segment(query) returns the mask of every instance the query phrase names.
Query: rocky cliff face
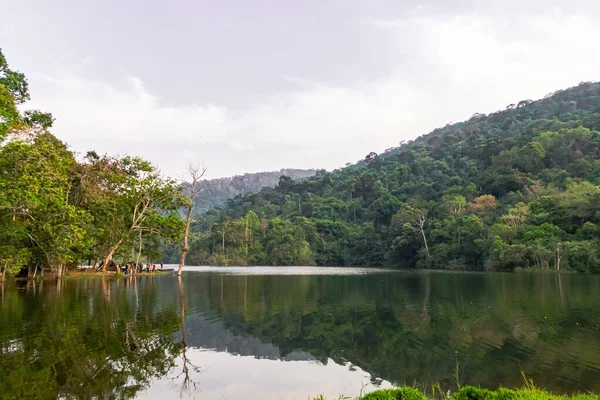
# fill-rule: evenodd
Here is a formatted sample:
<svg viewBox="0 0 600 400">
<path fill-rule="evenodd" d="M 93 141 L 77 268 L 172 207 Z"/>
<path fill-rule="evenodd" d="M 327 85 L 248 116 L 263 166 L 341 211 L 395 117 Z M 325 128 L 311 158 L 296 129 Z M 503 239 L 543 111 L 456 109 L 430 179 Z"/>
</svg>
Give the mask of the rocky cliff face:
<svg viewBox="0 0 600 400">
<path fill-rule="evenodd" d="M 288 169 L 281 169 L 283 170 L 269 172 L 251 173 L 233 177 L 205 180 L 201 182 L 202 190 L 201 194 L 195 199 L 194 211 L 197 213 L 203 213 L 213 208 L 222 204 L 230 198 L 252 192 L 257 192 L 264 187 L 273 187 L 277 185 L 281 176 L 287 176 L 295 180 L 300 180 L 308 178 L 315 175 L 316 170 Z"/>
</svg>

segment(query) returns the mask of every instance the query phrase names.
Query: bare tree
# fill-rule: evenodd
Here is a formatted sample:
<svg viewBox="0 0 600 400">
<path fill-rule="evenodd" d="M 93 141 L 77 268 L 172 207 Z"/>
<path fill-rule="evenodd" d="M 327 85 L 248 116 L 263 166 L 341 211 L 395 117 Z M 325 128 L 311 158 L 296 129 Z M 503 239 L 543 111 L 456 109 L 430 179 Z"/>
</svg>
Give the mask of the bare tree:
<svg viewBox="0 0 600 400">
<path fill-rule="evenodd" d="M 188 205 L 186 225 L 183 240 L 183 244 L 178 272 L 178 276 L 181 276 L 187 254 L 189 251 L 188 241 L 194 201 L 195 197 L 200 193 L 201 189 L 199 186 L 199 182 L 206 172 L 208 168 L 204 167 L 200 168 L 198 166 L 189 164 L 187 168 L 188 177 L 191 180 L 190 185 L 191 183 Z"/>
</svg>

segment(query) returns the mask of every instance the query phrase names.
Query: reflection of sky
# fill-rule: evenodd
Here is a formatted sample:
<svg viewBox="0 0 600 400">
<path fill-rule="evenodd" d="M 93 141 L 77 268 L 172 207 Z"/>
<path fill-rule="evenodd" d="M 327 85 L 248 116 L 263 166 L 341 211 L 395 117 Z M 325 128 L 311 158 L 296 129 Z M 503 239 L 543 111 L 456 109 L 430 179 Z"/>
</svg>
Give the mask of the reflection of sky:
<svg viewBox="0 0 600 400">
<path fill-rule="evenodd" d="M 191 363 L 201 369 L 196 373 L 190 367 L 190 380 L 196 384 L 181 397 L 193 399 L 215 399 L 224 400 L 244 398 L 248 399 L 281 400 L 305 399 L 323 394 L 327 399 L 337 399 L 342 395 L 352 397 L 359 395 L 362 389 L 363 393 L 392 386 L 385 380 L 378 388 L 370 384 L 370 375 L 359 368 L 348 365 L 340 365 L 330 360 L 324 365 L 316 361 L 282 361 L 240 356 L 210 350 L 188 349 L 187 356 Z M 175 397 L 174 390 L 178 390 L 184 378 L 178 376 L 181 372 L 182 363 L 179 357 L 177 364 L 167 376 L 152 383 L 149 389 L 138 393 L 138 398 L 164 400 Z"/>
</svg>

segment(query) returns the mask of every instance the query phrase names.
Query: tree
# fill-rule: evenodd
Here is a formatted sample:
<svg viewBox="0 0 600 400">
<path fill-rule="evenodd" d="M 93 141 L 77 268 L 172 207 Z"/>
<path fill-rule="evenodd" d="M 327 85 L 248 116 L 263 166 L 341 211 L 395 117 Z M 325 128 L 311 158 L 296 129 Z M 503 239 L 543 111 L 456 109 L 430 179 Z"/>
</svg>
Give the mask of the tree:
<svg viewBox="0 0 600 400">
<path fill-rule="evenodd" d="M 496 198 L 492 195 L 486 194 L 488 195 L 482 195 L 477 197 L 471 202 L 466 205 L 467 212 L 472 213 L 476 215 L 488 223 L 492 223 L 494 212 L 497 207 L 497 203 Z"/>
<path fill-rule="evenodd" d="M 225 238 L 229 228 L 230 220 L 228 217 L 223 217 L 219 222 L 218 224 L 213 225 L 213 227 L 219 234 L 221 238 L 221 250 L 224 255 L 225 249 Z"/>
<path fill-rule="evenodd" d="M 201 169 L 197 166 L 189 165 L 187 170 L 189 179 L 191 180 L 190 184 L 187 208 L 187 215 L 184 234 L 183 237 L 183 244 L 178 271 L 178 277 L 182 274 L 183 267 L 185 264 L 186 256 L 189 251 L 188 240 L 192 216 L 192 212 L 195 198 L 200 193 L 201 189 L 199 186 L 199 181 L 204 175 L 207 169 L 205 167 Z"/>
<path fill-rule="evenodd" d="M 443 204 L 447 211 L 451 213 L 452 215 L 456 215 L 460 214 L 463 210 L 466 204 L 466 199 L 461 195 L 453 194 L 455 195 L 444 195 L 441 200 Z"/>
<path fill-rule="evenodd" d="M 584 181 L 579 183 L 575 182 L 569 184 L 566 191 L 562 194 L 560 204 L 566 214 L 578 219 L 582 227 L 596 212 L 600 211 L 600 187 L 596 186 L 589 182 Z"/>
<path fill-rule="evenodd" d="M 96 247 L 103 255 L 102 271 L 105 271 L 117 250 L 124 242 L 139 238 L 140 231 L 174 238 L 172 226 L 180 220 L 174 216 L 183 199 L 180 188 L 173 180 L 163 177 L 152 164 L 140 158 L 127 156 L 122 158 L 105 156 L 99 157 L 94 153 L 90 153 L 87 158 L 88 162 L 81 170 L 79 179 L 83 198 L 82 202 L 88 207 L 96 222 Z"/>
<path fill-rule="evenodd" d="M 51 114 L 42 112 L 38 110 L 30 111 L 25 111 L 24 115 L 21 115 L 17 107 L 30 99 L 29 88 L 27 80 L 23 73 L 10 69 L 4 55 L 0 48 L 0 143 L 4 140 L 9 132 L 19 133 L 33 127 L 36 132 L 42 131 L 52 126 L 54 119 Z"/>
<path fill-rule="evenodd" d="M 523 202 L 519 202 L 515 207 L 508 209 L 508 214 L 503 216 L 502 218 L 505 224 L 510 227 L 513 228 L 524 226 L 527 220 L 527 217 L 529 213 L 529 206 Z"/>
<path fill-rule="evenodd" d="M 428 261 L 430 258 L 430 254 L 425 229 L 425 225 L 427 218 L 427 210 L 423 205 L 416 202 L 411 203 L 413 204 L 404 203 L 398 212 L 394 215 L 392 223 L 397 227 L 405 228 L 420 232 L 422 236 L 425 249 Z"/>
<path fill-rule="evenodd" d="M 26 142 L 20 139 L 14 139 L 0 149 L 0 164 L 5 172 L 0 178 L 0 216 L 3 220 L 7 235 L 24 247 L 30 247 L 32 257 L 38 252 L 41 257 L 36 259 L 36 263 L 46 265 L 60 278 L 67 264 L 72 263 L 77 259 L 76 254 L 78 245 L 84 240 L 86 223 L 88 216 L 86 212 L 73 206 L 70 201 L 70 194 L 72 187 L 71 175 L 76 162 L 73 156 L 63 143 L 48 133 L 39 134 L 32 142 Z"/>
</svg>

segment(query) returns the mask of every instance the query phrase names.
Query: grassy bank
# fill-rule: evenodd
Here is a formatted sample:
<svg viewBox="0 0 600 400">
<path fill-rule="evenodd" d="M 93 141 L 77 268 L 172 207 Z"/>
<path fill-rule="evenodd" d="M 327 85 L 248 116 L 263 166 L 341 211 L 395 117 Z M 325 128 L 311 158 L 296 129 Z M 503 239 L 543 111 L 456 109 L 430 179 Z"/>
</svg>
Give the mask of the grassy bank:
<svg viewBox="0 0 600 400">
<path fill-rule="evenodd" d="M 528 385 L 524 388 L 515 390 L 502 388 L 494 391 L 468 386 L 463 387 L 455 393 L 445 393 L 434 388 L 433 389 L 434 396 L 428 396 L 416 388 L 408 387 L 380 390 L 369 393 L 356 399 L 357 400 L 430 400 L 434 398 L 444 400 L 600 400 L 600 396 L 591 394 L 557 395 L 548 392 L 537 388 L 532 385 Z M 322 395 L 312 400 L 327 400 Z M 338 399 L 352 399 L 343 396 Z"/>
</svg>

